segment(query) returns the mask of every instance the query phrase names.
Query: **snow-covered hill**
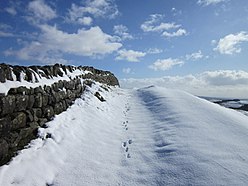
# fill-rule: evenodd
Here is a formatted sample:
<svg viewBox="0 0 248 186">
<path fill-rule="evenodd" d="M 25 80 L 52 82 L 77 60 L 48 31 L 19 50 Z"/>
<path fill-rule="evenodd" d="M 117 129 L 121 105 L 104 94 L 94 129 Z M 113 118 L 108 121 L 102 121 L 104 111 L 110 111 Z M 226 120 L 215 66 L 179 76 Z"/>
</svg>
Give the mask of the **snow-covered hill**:
<svg viewBox="0 0 248 186">
<path fill-rule="evenodd" d="M 48 122 L 48 128 L 40 130 L 40 138 L 32 141 L 29 148 L 24 150 L 7 165 L 0 167 L 0 185 L 20 185 L 27 186 L 44 185 L 63 186 L 74 185 L 78 186 L 91 185 L 190 185 L 248 185 L 248 117 L 238 112 L 217 105 L 183 92 L 157 87 L 148 87 L 136 90 L 126 90 L 115 88 L 108 92 L 96 84 L 85 93 L 81 98 L 76 100 L 75 104 L 65 112 L 55 117 L 54 121 Z M 99 101 L 94 95 L 97 90 L 106 98 L 106 102 Z"/>
</svg>

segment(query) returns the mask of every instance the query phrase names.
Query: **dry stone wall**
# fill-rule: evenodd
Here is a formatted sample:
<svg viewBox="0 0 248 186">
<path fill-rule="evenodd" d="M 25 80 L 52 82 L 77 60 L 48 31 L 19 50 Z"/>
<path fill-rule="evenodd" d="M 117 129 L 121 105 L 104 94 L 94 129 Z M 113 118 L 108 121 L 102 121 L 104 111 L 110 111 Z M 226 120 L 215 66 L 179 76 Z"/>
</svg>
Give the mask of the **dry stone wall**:
<svg viewBox="0 0 248 186">
<path fill-rule="evenodd" d="M 21 74 L 24 75 L 24 79 L 29 82 L 38 81 L 37 74 L 47 78 L 52 78 L 56 76 L 62 76 L 69 71 L 72 72 L 79 68 L 83 71 L 90 71 L 91 73 L 79 75 L 69 81 L 63 80 L 56 82 L 49 86 L 30 88 L 22 86 L 15 88 L 11 88 L 6 95 L 4 94 L 0 94 L 0 165 L 2 165 L 9 161 L 15 154 L 19 150 L 23 148 L 33 139 L 37 137 L 37 132 L 39 127 L 45 127 L 46 122 L 52 120 L 54 116 L 66 110 L 69 106 L 73 104 L 74 100 L 82 95 L 86 85 L 82 84 L 82 79 L 90 79 L 110 85 L 119 85 L 117 78 L 112 73 L 104 71 L 97 70 L 91 67 L 78 67 L 59 65 L 40 67 L 35 66 L 31 67 L 10 66 L 5 64 L 0 64 L 0 82 L 5 84 L 6 80 L 14 81 L 13 74 L 14 73 L 17 81 L 21 79 Z M 85 80 L 85 84 L 89 83 Z"/>
</svg>

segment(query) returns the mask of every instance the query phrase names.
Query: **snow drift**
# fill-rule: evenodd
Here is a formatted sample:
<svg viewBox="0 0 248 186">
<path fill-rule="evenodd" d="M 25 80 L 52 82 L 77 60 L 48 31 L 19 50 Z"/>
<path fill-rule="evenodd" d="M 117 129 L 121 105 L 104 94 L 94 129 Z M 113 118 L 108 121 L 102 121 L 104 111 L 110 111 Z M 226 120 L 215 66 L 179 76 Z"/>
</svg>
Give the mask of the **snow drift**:
<svg viewBox="0 0 248 186">
<path fill-rule="evenodd" d="M 54 185 L 134 185 L 248 185 L 248 144 L 248 117 L 240 113 L 217 105 L 184 92 L 157 87 L 148 87 L 136 90 L 125 90 L 114 87 L 109 93 L 102 89 L 98 83 L 91 88 L 66 111 L 58 116 L 52 121 L 48 123 L 48 128 L 40 130 L 40 138 L 32 141 L 29 148 L 23 150 L 7 165 L 0 167 L 0 185 Z M 106 101 L 101 103 L 93 94 L 99 90 Z"/>
</svg>

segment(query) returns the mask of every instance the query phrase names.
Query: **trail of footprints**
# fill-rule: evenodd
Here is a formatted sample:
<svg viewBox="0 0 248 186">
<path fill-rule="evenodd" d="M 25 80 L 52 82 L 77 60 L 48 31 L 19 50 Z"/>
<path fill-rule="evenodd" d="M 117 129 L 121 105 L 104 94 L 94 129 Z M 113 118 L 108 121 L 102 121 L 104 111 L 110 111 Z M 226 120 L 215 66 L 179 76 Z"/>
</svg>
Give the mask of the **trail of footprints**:
<svg viewBox="0 0 248 186">
<path fill-rule="evenodd" d="M 129 152 L 129 144 L 130 146 L 133 142 L 132 139 L 129 139 L 127 140 L 123 142 L 122 141 L 122 146 L 125 150 L 126 156 L 127 158 L 131 158 L 131 156 Z M 127 109 L 123 112 L 124 114 L 126 118 L 127 114 L 130 110 L 130 109 L 128 102 L 125 106 L 125 109 Z M 129 120 L 125 121 L 122 123 L 124 130 L 128 132 L 128 121 Z"/>
</svg>

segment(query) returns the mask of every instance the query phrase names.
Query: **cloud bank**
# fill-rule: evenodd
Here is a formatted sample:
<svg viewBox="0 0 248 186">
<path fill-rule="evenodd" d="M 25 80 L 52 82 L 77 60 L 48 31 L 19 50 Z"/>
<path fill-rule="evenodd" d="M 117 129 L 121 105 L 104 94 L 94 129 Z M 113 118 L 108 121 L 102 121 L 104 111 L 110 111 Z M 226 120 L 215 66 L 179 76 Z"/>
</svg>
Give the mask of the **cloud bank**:
<svg viewBox="0 0 248 186">
<path fill-rule="evenodd" d="M 121 87 L 128 88 L 139 88 L 152 85 L 162 86 L 167 88 L 178 89 L 183 90 L 196 95 L 203 96 L 234 98 L 248 98 L 247 91 L 248 93 L 248 72 L 243 71 L 221 70 L 219 71 L 207 71 L 196 75 L 176 76 L 166 76 L 159 78 L 135 79 L 132 78 L 128 79 L 123 79 L 120 81 Z"/>
</svg>

